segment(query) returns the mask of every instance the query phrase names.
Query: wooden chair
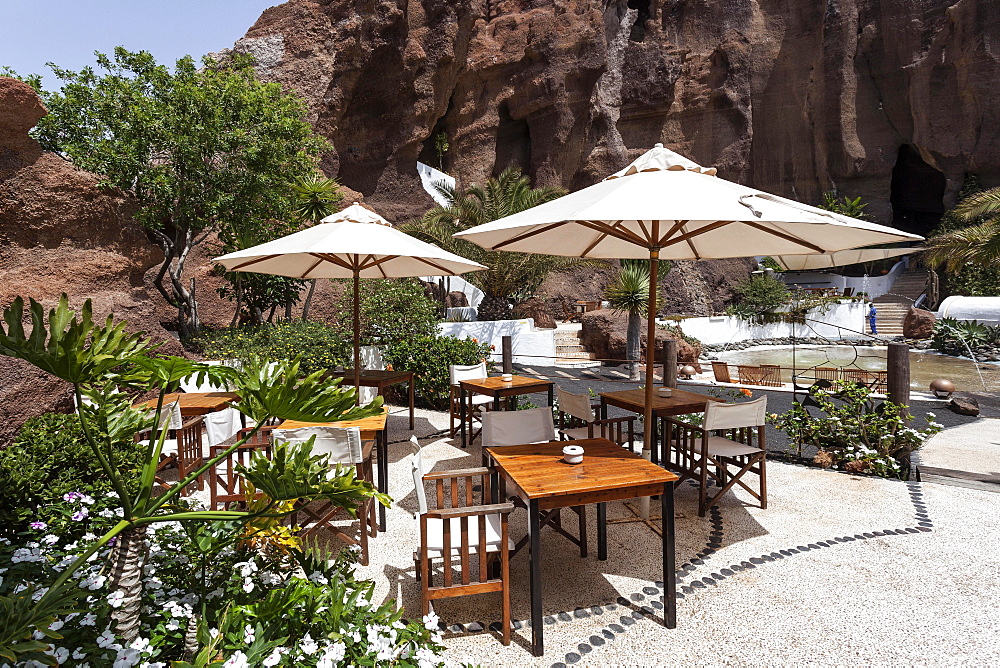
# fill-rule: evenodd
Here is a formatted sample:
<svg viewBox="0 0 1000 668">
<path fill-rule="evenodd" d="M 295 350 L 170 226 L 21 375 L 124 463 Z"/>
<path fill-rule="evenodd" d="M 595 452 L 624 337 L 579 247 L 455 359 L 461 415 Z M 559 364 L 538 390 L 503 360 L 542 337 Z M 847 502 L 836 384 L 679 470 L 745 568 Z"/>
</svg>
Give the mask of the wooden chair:
<svg viewBox="0 0 1000 668">
<path fill-rule="evenodd" d="M 490 469 L 482 468 L 424 473 L 420 445 L 416 438 L 412 436 L 413 458 L 411 468 L 419 510 L 420 546 L 414 557 L 416 577 L 421 587 L 422 616 L 429 614 L 432 600 L 500 591 L 502 604 L 501 636 L 504 645 L 509 645 L 511 624 L 509 558 L 514 546 L 509 536 L 508 517 L 515 507 L 512 503 L 485 504 L 490 497 Z M 433 482 L 437 501 L 435 509 L 429 509 L 424 488 L 425 482 Z M 432 562 L 442 561 L 441 585 L 433 583 Z M 482 486 L 481 505 L 476 505 L 473 492 L 477 482 Z M 459 570 L 459 577 L 455 578 L 455 568 Z"/>
<path fill-rule="evenodd" d="M 157 473 L 172 466 L 178 468 L 178 479 L 181 479 L 204 464 L 204 447 L 203 443 L 204 421 L 203 416 L 195 416 L 176 426 L 176 415 L 179 415 L 179 406 L 175 401 L 176 411 L 165 407 L 161 411 L 161 428 L 168 429 L 168 436 L 164 441 L 157 467 Z M 150 440 L 141 438 L 152 434 L 150 429 L 136 435 L 136 441 L 147 446 Z M 197 490 L 204 488 L 205 476 L 201 475 L 196 478 L 194 485 Z M 161 486 L 168 486 L 162 479 L 156 478 Z M 187 495 L 190 486 L 181 492 Z M 164 412 L 169 410 L 170 414 L 163 418 Z"/>
<path fill-rule="evenodd" d="M 705 516 L 707 509 L 713 505 L 737 483 L 758 500 L 762 509 L 766 509 L 766 451 L 765 430 L 766 396 L 753 401 L 731 404 L 707 402 L 703 426 L 699 427 L 668 418 L 663 419 L 666 429 L 666 442 L 670 447 L 666 467 L 681 474 L 677 485 L 689 478 L 699 482 L 699 516 Z M 758 475 L 759 486 L 756 492 L 741 479 L 747 472 Z M 708 486 L 710 477 L 721 489 L 708 497 Z M 737 467 L 736 472 L 731 471 L 729 467 Z"/>
<path fill-rule="evenodd" d="M 244 444 L 219 461 L 209 469 L 210 506 L 212 510 L 226 509 L 231 504 L 244 505 L 246 501 L 246 487 L 244 479 L 235 470 L 236 465 L 248 466 L 252 456 L 255 452 L 263 452 L 269 459 L 271 455 L 271 446 L 270 441 Z M 214 458 L 232 446 L 226 445 L 215 445 L 210 447 L 210 458 Z M 255 495 L 258 499 L 261 494 Z"/>
<path fill-rule="evenodd" d="M 482 460 L 484 467 L 488 467 L 491 463 L 486 452 L 486 447 L 497 447 L 557 441 L 551 407 L 543 407 L 532 409 L 513 411 L 495 411 L 486 414 L 483 419 Z M 578 517 L 578 536 L 574 536 L 562 527 L 560 508 L 552 510 L 541 517 L 540 528 L 550 524 L 555 530 L 580 547 L 581 558 L 588 555 L 588 546 L 586 526 L 586 505 L 571 507 Z M 527 535 L 517 545 L 515 553 L 524 547 L 528 541 Z M 499 487 L 495 483 L 494 490 Z"/>
<path fill-rule="evenodd" d="M 561 303 L 564 315 L 563 323 L 576 322 L 580 321 L 583 314 L 577 311 L 571 310 L 566 301 L 562 301 Z"/>
<path fill-rule="evenodd" d="M 598 420 L 594 412 L 594 406 L 589 396 L 570 393 L 557 386 L 556 390 L 558 407 L 558 431 L 564 440 L 596 438 L 605 438 L 634 451 L 635 442 L 634 433 L 635 416 Z"/>
<path fill-rule="evenodd" d="M 719 361 L 712 361 L 712 366 L 714 377 L 717 382 L 731 383 L 732 382 L 729 369 L 729 365 L 725 362 Z"/>
<path fill-rule="evenodd" d="M 840 369 L 836 367 L 814 367 L 814 375 L 816 380 L 827 380 L 835 383 L 840 377 Z"/>
<path fill-rule="evenodd" d="M 461 396 L 459 382 L 463 380 L 473 380 L 486 378 L 488 374 L 485 362 L 475 365 L 449 365 L 450 385 L 450 430 L 449 437 L 454 439 L 456 431 L 456 421 L 461 419 Z M 466 410 L 471 412 L 472 417 L 479 417 L 492 406 L 493 399 L 485 395 L 473 394 L 467 398 Z M 472 430 L 470 418 L 470 433 L 469 442 L 471 443 L 482 430 Z"/>
<path fill-rule="evenodd" d="M 372 463 L 373 441 L 361 442 L 359 427 L 339 428 L 327 426 L 315 426 L 288 430 L 274 429 L 272 433 L 274 443 L 303 443 L 315 436 L 312 453 L 329 455 L 329 466 L 346 465 L 356 467 L 358 478 L 370 483 L 374 480 Z M 368 497 L 357 510 L 357 517 L 360 521 L 358 538 L 353 537 L 331 523 L 345 508 L 326 500 L 300 503 L 290 517 L 290 523 L 301 527 L 301 534 L 304 538 L 312 535 L 324 528 L 348 545 L 359 545 L 361 549 L 361 565 L 367 565 L 369 559 L 368 538 L 377 536 L 378 526 L 376 500 Z"/>
<path fill-rule="evenodd" d="M 740 384 L 762 386 L 772 386 L 781 387 L 780 371 L 780 367 L 776 365 L 737 365 L 738 378 Z"/>
</svg>

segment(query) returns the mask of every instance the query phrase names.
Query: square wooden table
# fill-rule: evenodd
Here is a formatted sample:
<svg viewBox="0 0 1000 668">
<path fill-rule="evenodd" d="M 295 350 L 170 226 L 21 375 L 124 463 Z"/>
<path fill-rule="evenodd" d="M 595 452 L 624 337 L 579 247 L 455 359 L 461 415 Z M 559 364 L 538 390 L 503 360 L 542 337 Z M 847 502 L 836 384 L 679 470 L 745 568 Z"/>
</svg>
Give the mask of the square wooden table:
<svg viewBox="0 0 1000 668">
<path fill-rule="evenodd" d="M 674 388 L 671 397 L 660 397 L 654 390 L 653 399 L 653 418 L 668 417 L 692 413 L 704 413 L 707 401 L 725 402 L 719 398 Z M 600 412 L 602 420 L 607 418 L 607 406 L 612 406 L 642 415 L 645 407 L 645 389 L 636 389 L 604 393 L 600 394 Z M 661 453 L 650 443 L 651 459 L 654 464 L 659 462 Z M 662 451 L 663 443 L 659 449 Z"/>
<path fill-rule="evenodd" d="M 200 416 L 226 408 L 229 403 L 239 401 L 240 397 L 237 393 L 223 392 L 191 393 L 169 393 L 164 396 L 163 407 L 175 401 L 179 402 L 182 417 Z M 136 404 L 134 408 L 155 409 L 157 404 L 157 398 Z"/>
<path fill-rule="evenodd" d="M 547 392 L 549 406 L 553 405 L 554 395 L 554 385 L 553 381 L 537 378 L 513 375 L 511 381 L 503 381 L 500 376 L 478 379 L 463 380 L 459 382 L 461 411 L 460 415 L 462 448 L 467 447 L 466 424 L 467 417 L 471 431 L 472 413 L 471 397 L 474 393 L 493 397 L 493 410 L 501 410 L 502 399 L 539 392 Z"/>
<path fill-rule="evenodd" d="M 388 408 L 384 406 L 381 414 L 361 419 L 326 423 L 285 420 L 276 428 L 283 429 L 295 429 L 304 427 L 325 426 L 344 428 L 359 427 L 361 440 L 374 440 L 376 445 L 377 469 L 376 489 L 380 492 L 388 494 L 388 462 L 386 420 L 388 413 Z M 386 531 L 386 507 L 379 503 L 379 531 Z"/>
<path fill-rule="evenodd" d="M 414 407 L 415 403 L 413 371 L 377 370 L 362 370 L 359 379 L 360 387 L 375 387 L 378 395 L 383 395 L 385 387 L 404 383 L 408 384 L 409 423 L 411 432 L 415 427 Z M 342 371 L 329 370 L 327 376 L 332 377 L 343 377 L 346 384 L 354 384 L 354 372 L 352 368 Z"/>
<path fill-rule="evenodd" d="M 583 439 L 549 443 L 485 448 L 500 478 L 501 498 L 506 499 L 509 493 L 518 496 L 528 506 L 532 651 L 535 656 L 543 655 L 543 629 L 540 536 L 540 514 L 547 510 L 597 503 L 598 559 L 607 560 L 606 502 L 660 494 L 662 513 L 662 559 L 664 590 L 664 619 L 667 628 L 676 628 L 676 594 L 674 536 L 674 507 L 673 484 L 679 477 L 606 439 Z M 585 452 L 583 462 L 574 466 L 562 461 L 562 448 L 569 444 L 581 445 Z"/>
</svg>

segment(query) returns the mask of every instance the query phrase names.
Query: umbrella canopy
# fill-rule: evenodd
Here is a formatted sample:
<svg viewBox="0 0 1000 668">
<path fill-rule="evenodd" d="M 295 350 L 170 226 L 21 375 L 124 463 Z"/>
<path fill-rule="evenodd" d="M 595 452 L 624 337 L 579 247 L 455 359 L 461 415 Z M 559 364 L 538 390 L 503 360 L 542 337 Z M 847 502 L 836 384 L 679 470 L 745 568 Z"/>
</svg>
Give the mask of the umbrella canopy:
<svg viewBox="0 0 1000 668">
<path fill-rule="evenodd" d="M 343 210 L 325 218 L 317 225 L 275 240 L 215 258 L 226 270 L 280 275 L 302 279 L 337 278 L 353 278 L 354 302 L 354 378 L 356 388 L 360 383 L 360 344 L 359 279 L 455 275 L 487 268 L 395 229 L 384 218 L 355 202 Z"/>
<path fill-rule="evenodd" d="M 621 171 L 592 186 L 510 216 L 460 232 L 456 235 L 489 249 L 596 258 L 649 258 L 651 287 L 657 284 L 657 259 L 696 259 L 817 253 L 896 242 L 923 239 L 918 236 L 830 212 L 717 178 L 713 168 L 705 168 L 659 144 Z M 653 363 L 651 351 L 647 350 L 644 423 L 645 449 L 649 450 L 652 440 Z M 655 317 L 648 317 L 647 348 L 655 343 Z M 655 314 L 656 288 L 650 290 L 648 314 Z"/>
<path fill-rule="evenodd" d="M 864 248 L 844 250 L 830 253 L 803 255 L 784 255 L 771 257 L 783 268 L 789 271 L 805 271 L 821 269 L 826 269 L 881 260 L 910 254 L 923 251 L 924 247 L 911 247 L 907 248 Z"/>
</svg>

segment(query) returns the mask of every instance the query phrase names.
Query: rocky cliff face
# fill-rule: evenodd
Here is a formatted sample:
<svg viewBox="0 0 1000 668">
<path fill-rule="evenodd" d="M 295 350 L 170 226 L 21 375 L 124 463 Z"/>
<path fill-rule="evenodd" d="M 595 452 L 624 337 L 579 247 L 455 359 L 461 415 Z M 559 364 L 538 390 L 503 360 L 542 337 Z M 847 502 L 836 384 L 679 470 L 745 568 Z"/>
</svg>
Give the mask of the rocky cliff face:
<svg viewBox="0 0 1000 668">
<path fill-rule="evenodd" d="M 146 289 L 143 275 L 162 258 L 131 217 L 133 203 L 121 193 L 99 187 L 97 176 L 79 169 L 54 154 L 44 152 L 26 133 L 47 112 L 31 88 L 18 80 L 0 77 L 0 307 L 7 307 L 16 296 L 31 297 L 50 307 L 66 291 L 77 309 L 87 297 L 93 299 L 95 318 L 111 314 L 128 320 L 132 329 L 146 331 L 150 336 L 165 343 L 165 352 L 179 354 L 180 346 L 160 325 L 156 307 L 158 298 Z M 72 410 L 68 386 L 41 371 L 7 357 L 0 357 L 0 447 L 7 443 L 26 418 L 53 410 Z"/>
<path fill-rule="evenodd" d="M 717 165 L 721 176 L 812 203 L 831 188 L 872 202 L 868 210 L 883 219 L 921 232 L 952 199 L 968 170 L 1000 183 L 1000 106 L 996 105 L 995 84 L 1000 76 L 1000 14 L 993 0 L 459 0 L 292 0 L 266 11 L 235 48 L 258 55 L 262 75 L 296 89 L 308 99 L 317 126 L 336 146 L 325 168 L 393 219 L 416 215 L 432 203 L 419 188 L 414 162 L 436 162 L 432 136 L 445 131 L 451 144 L 444 166 L 463 183 L 481 180 L 509 164 L 520 165 L 540 183 L 580 188 L 619 168 L 658 141 L 704 164 Z"/>
</svg>

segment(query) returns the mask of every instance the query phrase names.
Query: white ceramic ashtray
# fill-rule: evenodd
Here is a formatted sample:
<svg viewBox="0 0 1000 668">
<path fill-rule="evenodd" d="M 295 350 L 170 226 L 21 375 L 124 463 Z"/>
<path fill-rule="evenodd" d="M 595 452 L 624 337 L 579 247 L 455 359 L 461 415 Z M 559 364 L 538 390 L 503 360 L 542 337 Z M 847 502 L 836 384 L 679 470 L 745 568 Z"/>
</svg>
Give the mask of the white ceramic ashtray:
<svg viewBox="0 0 1000 668">
<path fill-rule="evenodd" d="M 563 448 L 563 458 L 566 463 L 573 464 L 583 463 L 584 448 L 577 445 L 568 445 Z"/>
<path fill-rule="evenodd" d="M 334 368 L 335 372 L 340 373 L 344 372 L 346 370 L 345 367 L 341 366 L 342 365 L 338 365 Z"/>
<path fill-rule="evenodd" d="M 500 379 L 504 382 L 512 382 L 513 376 L 512 374 L 502 374 Z"/>
<path fill-rule="evenodd" d="M 672 388 L 666 387 L 661 387 L 656 390 L 659 397 L 668 398 L 672 396 Z"/>
</svg>

